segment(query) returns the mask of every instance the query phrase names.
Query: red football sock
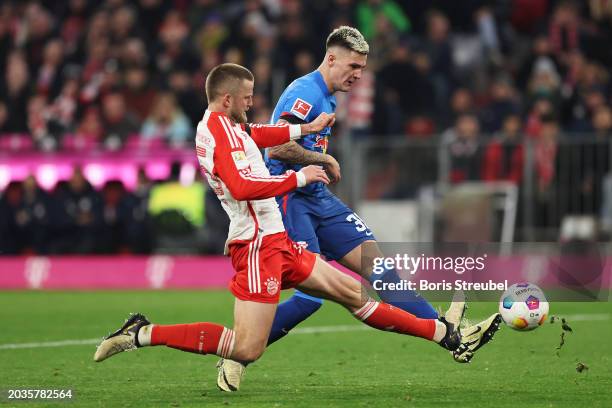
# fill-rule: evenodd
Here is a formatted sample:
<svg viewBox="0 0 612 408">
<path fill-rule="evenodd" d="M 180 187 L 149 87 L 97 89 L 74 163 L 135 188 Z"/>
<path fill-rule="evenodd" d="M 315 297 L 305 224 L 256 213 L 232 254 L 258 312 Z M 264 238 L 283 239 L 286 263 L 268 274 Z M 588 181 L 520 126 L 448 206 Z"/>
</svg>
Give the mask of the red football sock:
<svg viewBox="0 0 612 408">
<path fill-rule="evenodd" d="M 358 318 L 368 325 L 379 330 L 390 331 L 424 338 L 429 340 L 433 339 L 436 328 L 436 319 L 421 319 L 407 312 L 392 306 L 386 303 L 372 301 L 368 301 L 363 307 L 353 313 Z"/>
<path fill-rule="evenodd" d="M 217 324 L 204 322 L 206 323 L 200 323 L 169 325 L 154 325 L 152 329 L 151 338 L 151 345 L 163 345 L 185 351 L 201 354 L 215 354 L 226 359 L 231 355 L 234 345 L 234 331 Z"/>
</svg>

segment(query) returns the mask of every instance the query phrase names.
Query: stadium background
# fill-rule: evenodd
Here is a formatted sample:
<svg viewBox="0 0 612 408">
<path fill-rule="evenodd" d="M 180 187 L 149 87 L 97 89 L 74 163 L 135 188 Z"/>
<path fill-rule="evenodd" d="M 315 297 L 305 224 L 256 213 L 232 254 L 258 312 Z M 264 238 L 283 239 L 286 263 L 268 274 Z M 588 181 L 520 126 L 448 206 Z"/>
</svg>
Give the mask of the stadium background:
<svg viewBox="0 0 612 408">
<path fill-rule="evenodd" d="M 561 232 L 606 239 L 612 227 L 612 187 L 609 138 L 612 127 L 610 87 L 612 5 L 605 1 L 421 1 L 213 1 L 73 1 L 3 2 L 0 12 L 0 189 L 0 251 L 4 254 L 91 254 L 171 252 L 219 253 L 227 225 L 223 212 L 198 179 L 192 148 L 194 129 L 204 109 L 203 81 L 209 69 L 223 60 L 240 63 L 252 69 L 256 77 L 255 98 L 250 121 L 267 122 L 278 95 L 291 80 L 316 68 L 324 52 L 324 38 L 332 28 L 345 23 L 359 27 L 371 45 L 367 71 L 350 94 L 339 94 L 338 121 L 328 151 L 342 163 L 344 179 L 333 189 L 357 210 L 383 240 L 454 240 L 467 228 L 473 240 L 506 241 L 557 241 Z M 159 186 L 172 176 L 187 186 L 178 200 L 178 185 Z M 399 223 L 383 227 L 390 210 Z M 469 220 L 474 212 L 487 216 Z"/>
</svg>

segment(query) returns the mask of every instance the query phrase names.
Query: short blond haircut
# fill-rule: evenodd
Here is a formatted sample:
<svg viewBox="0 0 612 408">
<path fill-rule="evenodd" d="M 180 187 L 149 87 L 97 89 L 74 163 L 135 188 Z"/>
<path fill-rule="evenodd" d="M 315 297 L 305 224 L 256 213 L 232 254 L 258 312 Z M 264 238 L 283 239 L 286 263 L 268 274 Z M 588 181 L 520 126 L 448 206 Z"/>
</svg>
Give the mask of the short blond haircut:
<svg viewBox="0 0 612 408">
<path fill-rule="evenodd" d="M 211 70 L 206 79 L 205 88 L 207 99 L 209 103 L 216 99 L 218 97 L 227 93 L 231 93 L 235 90 L 242 80 L 254 81 L 254 77 L 251 71 L 241 65 L 230 63 L 225 63 L 216 66 Z"/>
<path fill-rule="evenodd" d="M 326 50 L 333 46 L 337 46 L 366 55 L 369 53 L 369 46 L 363 35 L 356 28 L 348 26 L 340 26 L 332 31 L 327 38 L 326 43 Z"/>
</svg>

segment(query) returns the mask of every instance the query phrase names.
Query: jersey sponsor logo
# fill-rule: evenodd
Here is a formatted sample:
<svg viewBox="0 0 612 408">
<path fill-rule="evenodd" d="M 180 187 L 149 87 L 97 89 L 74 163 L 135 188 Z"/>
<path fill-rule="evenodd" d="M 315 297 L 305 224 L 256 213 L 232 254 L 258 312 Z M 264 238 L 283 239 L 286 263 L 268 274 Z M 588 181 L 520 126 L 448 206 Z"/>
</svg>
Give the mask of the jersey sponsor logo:
<svg viewBox="0 0 612 408">
<path fill-rule="evenodd" d="M 323 153 L 326 153 L 326 151 L 328 147 L 328 137 L 326 136 L 322 136 L 318 135 L 317 134 L 315 144 L 314 142 L 313 147 L 317 148 L 317 147 L 322 149 Z"/>
<path fill-rule="evenodd" d="M 275 295 L 279 290 L 279 283 L 277 279 L 273 277 L 271 277 L 266 280 L 265 284 L 267 292 L 271 295 Z"/>
<path fill-rule="evenodd" d="M 292 113 L 301 119 L 305 120 L 312 108 L 312 105 L 303 100 L 299 98 L 297 98 L 293 105 L 290 112 Z"/>
</svg>

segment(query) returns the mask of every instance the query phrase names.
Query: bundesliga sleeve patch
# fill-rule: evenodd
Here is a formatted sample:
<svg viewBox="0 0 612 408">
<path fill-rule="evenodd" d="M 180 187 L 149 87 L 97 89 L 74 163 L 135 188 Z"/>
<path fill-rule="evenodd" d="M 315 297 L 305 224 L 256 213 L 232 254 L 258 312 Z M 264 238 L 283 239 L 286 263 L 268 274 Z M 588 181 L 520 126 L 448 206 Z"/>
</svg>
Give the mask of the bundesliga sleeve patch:
<svg viewBox="0 0 612 408">
<path fill-rule="evenodd" d="M 303 100 L 299 98 L 297 98 L 292 107 L 290 113 L 291 113 L 303 120 L 305 120 L 312 108 L 312 105 Z"/>
<path fill-rule="evenodd" d="M 245 154 L 243 151 L 235 151 L 231 153 L 233 159 L 238 169 L 243 169 L 249 167 L 249 163 Z"/>
</svg>

